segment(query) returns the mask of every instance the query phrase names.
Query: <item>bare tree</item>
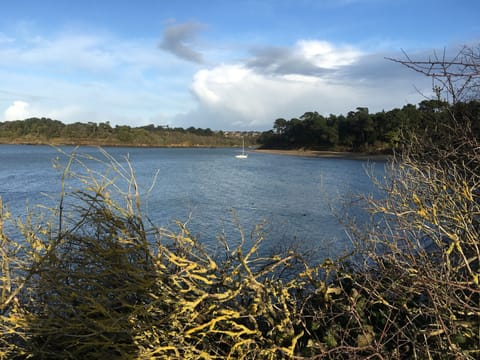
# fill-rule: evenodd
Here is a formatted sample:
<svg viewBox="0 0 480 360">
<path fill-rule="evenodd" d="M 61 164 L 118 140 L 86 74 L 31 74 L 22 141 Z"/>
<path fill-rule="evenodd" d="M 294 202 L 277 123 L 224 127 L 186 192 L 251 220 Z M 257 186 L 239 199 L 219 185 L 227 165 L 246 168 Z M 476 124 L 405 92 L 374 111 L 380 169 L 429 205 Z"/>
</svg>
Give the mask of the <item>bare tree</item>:
<svg viewBox="0 0 480 360">
<path fill-rule="evenodd" d="M 432 78 L 432 86 L 438 96 L 445 96 L 445 100 L 454 104 L 460 101 L 467 101 L 479 98 L 480 76 L 480 45 L 476 47 L 464 46 L 457 54 L 448 59 L 446 50 L 440 55 L 435 52 L 432 57 L 426 60 L 414 60 L 404 51 L 405 59 L 397 59 L 389 58 L 387 59 L 401 64 L 415 71 Z"/>
</svg>

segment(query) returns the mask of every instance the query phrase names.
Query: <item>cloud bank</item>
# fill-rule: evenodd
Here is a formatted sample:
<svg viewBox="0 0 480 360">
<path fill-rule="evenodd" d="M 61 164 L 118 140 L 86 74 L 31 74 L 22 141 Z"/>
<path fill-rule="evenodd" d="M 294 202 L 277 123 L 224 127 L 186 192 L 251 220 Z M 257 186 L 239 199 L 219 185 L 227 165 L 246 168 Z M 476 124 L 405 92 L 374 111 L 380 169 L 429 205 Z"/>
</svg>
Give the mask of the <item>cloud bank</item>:
<svg viewBox="0 0 480 360">
<path fill-rule="evenodd" d="M 317 111 L 322 114 L 345 114 L 359 106 L 368 107 L 373 111 L 388 110 L 409 103 L 418 103 L 422 98 L 415 87 L 428 94 L 430 90 L 430 82 L 392 62 L 385 60 L 385 56 L 397 58 L 399 54 L 372 52 L 350 44 L 337 44 L 320 39 L 300 39 L 288 46 L 257 45 L 240 49 L 236 43 L 229 45 L 217 43 L 217 50 L 210 45 L 210 53 L 195 43 L 195 37 L 206 25 L 191 22 L 166 26 L 158 46 L 158 39 L 121 39 L 109 34 L 96 34 L 64 32 L 47 37 L 35 36 L 14 37 L 9 34 L 2 34 L 0 44 L 0 77 L 2 81 L 0 92 L 0 121 L 22 119 L 33 116 L 54 118 L 67 123 L 79 121 L 110 122 L 114 124 L 137 126 L 150 124 L 188 127 L 192 126 L 222 130 L 270 130 L 276 118 L 288 118 L 297 117 L 308 111 Z M 166 51 L 176 56 L 165 56 Z"/>
<path fill-rule="evenodd" d="M 202 127 L 208 126 L 220 129 L 270 129 L 275 119 L 281 117 L 290 118 L 299 116 L 308 111 L 317 111 L 324 114 L 345 114 L 359 106 L 368 107 L 373 111 L 389 110 L 407 103 L 416 103 L 422 99 L 415 86 L 429 94 L 430 83 L 393 63 L 384 59 L 385 54 L 368 54 L 352 46 L 337 46 L 326 41 L 300 40 L 291 47 L 265 47 L 252 50 L 251 56 L 243 61 L 232 64 L 221 64 L 208 69 L 199 70 L 193 77 L 191 88 L 200 105 L 195 111 L 178 116 L 176 120 L 183 124 L 195 121 Z"/>
</svg>

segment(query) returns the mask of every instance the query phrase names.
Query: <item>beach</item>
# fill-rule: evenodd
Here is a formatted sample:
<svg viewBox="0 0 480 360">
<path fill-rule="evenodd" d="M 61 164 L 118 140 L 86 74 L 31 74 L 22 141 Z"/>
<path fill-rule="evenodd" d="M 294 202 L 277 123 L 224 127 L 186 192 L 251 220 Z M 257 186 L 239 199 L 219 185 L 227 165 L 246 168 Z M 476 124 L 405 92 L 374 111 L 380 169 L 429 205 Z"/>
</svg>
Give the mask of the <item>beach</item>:
<svg viewBox="0 0 480 360">
<path fill-rule="evenodd" d="M 380 161 L 387 161 L 392 156 L 383 154 L 374 154 L 354 152 L 347 152 L 325 151 L 310 150 L 298 149 L 294 150 L 274 149 L 255 149 L 254 152 L 260 153 L 282 155 L 325 158 L 333 158 L 357 160 Z"/>
</svg>

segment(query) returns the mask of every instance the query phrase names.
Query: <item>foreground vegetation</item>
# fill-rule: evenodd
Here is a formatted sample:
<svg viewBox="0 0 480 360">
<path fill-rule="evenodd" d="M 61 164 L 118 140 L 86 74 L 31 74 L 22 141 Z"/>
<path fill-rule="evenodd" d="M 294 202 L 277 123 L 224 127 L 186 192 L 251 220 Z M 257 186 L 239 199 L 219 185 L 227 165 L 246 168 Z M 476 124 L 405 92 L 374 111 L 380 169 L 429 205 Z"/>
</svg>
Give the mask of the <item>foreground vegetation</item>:
<svg viewBox="0 0 480 360">
<path fill-rule="evenodd" d="M 355 225 L 347 220 L 354 248 L 350 255 L 313 266 L 293 251 L 261 257 L 262 228 L 255 228 L 248 237 L 240 227 L 237 239 L 220 238 L 218 249 L 205 249 L 180 222 L 176 233 L 160 229 L 144 215 L 133 169 L 128 162 L 119 162 L 104 152 L 105 159 L 94 159 L 82 154 L 70 154 L 62 166 L 63 186 L 58 207 L 20 219 L 13 219 L 5 206 L 0 215 L 0 358 L 27 359 L 104 359 L 190 359 L 322 359 L 478 359 L 480 355 L 480 164 L 480 146 L 468 114 L 456 111 L 445 101 L 442 122 L 432 122 L 424 130 L 402 136 L 402 152 L 393 158 L 385 178 L 377 180 L 383 196 L 379 198 L 364 198 L 362 204 L 371 212 L 371 223 Z M 88 165 L 92 160 L 104 163 L 104 172 L 94 172 Z M 441 60 L 432 65 L 446 66 Z"/>
</svg>

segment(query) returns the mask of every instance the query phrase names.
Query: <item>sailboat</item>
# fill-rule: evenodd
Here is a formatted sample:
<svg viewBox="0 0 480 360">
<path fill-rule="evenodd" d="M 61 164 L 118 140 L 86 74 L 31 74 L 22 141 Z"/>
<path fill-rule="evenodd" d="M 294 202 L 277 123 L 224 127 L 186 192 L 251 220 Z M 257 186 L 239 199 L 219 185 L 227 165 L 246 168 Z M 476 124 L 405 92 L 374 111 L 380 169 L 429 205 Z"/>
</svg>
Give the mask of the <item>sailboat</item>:
<svg viewBox="0 0 480 360">
<path fill-rule="evenodd" d="M 244 144 L 244 139 L 242 136 L 242 153 L 237 155 L 235 155 L 235 157 L 240 159 L 244 159 L 248 158 L 248 154 L 245 153 Z"/>
</svg>

